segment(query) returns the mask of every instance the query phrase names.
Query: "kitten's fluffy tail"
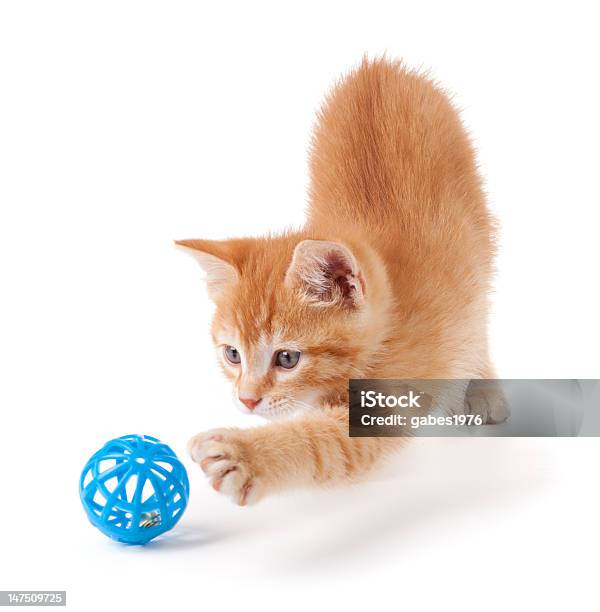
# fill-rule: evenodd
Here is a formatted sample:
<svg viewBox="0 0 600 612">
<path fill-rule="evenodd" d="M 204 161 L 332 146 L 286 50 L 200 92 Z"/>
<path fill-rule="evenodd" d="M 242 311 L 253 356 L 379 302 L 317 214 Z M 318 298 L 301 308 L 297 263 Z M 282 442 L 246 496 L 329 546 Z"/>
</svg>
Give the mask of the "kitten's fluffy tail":
<svg viewBox="0 0 600 612">
<path fill-rule="evenodd" d="M 457 113 L 446 96 L 427 77 L 403 67 L 401 63 L 381 59 L 370 61 L 364 58 L 363 63 L 334 87 L 320 112 L 313 138 L 310 162 L 311 182 L 309 215 L 309 226 L 331 226 L 332 222 L 378 227 L 402 224 L 404 230 L 407 225 L 421 223 L 424 217 L 453 215 L 457 208 L 481 208 L 483 200 L 471 145 Z"/>
</svg>

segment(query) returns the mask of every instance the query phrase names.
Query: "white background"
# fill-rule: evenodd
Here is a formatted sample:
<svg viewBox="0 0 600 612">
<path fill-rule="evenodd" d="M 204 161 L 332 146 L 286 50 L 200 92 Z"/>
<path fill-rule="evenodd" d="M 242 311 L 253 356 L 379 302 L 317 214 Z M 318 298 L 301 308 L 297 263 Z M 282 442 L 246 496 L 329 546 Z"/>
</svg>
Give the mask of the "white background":
<svg viewBox="0 0 600 612">
<path fill-rule="evenodd" d="M 182 457 L 188 436 L 213 426 L 256 424 L 234 410 L 207 337 L 211 310 L 195 264 L 171 247 L 173 238 L 254 235 L 302 222 L 307 182 L 306 149 L 315 111 L 331 82 L 368 52 L 404 58 L 409 65 L 426 67 L 452 92 L 475 139 L 491 205 L 503 225 L 490 339 L 500 375 L 507 377 L 599 378 L 599 312 L 598 65 L 597 19 L 591 2 L 397 2 L 207 3 L 161 2 L 30 2 L 23 0 L 0 3 L 0 589 L 67 589 L 70 609 L 383 609 L 598 609 L 597 573 L 600 443 L 595 439 L 485 439 L 420 441 L 407 450 L 390 473 L 358 488 L 291 494 L 252 508 L 237 508 L 213 492 L 186 456 L 192 484 L 190 507 L 175 532 L 144 548 L 128 548 L 110 542 L 88 524 L 77 498 L 77 479 L 84 462 L 106 439 L 129 432 L 154 434 L 172 445 Z"/>
</svg>

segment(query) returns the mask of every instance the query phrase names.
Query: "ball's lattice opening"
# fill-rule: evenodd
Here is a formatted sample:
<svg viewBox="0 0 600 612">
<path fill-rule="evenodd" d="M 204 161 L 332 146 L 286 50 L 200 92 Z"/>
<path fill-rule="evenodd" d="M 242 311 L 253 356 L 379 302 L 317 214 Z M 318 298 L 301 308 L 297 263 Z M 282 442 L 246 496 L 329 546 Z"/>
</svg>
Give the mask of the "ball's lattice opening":
<svg viewBox="0 0 600 612">
<path fill-rule="evenodd" d="M 172 528 L 181 517 L 186 507 L 189 495 L 189 481 L 184 467 L 170 448 L 151 436 L 128 435 L 110 441 L 90 458 L 83 470 L 80 482 L 80 497 L 91 522 L 109 537 L 125 543 L 142 544 Z"/>
</svg>

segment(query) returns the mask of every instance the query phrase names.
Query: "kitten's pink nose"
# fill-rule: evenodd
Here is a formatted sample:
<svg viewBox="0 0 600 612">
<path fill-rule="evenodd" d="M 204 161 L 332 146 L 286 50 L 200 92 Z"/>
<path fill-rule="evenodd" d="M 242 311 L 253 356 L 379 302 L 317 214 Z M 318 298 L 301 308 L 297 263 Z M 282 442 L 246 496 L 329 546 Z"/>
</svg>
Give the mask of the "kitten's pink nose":
<svg viewBox="0 0 600 612">
<path fill-rule="evenodd" d="M 251 398 L 245 398 L 239 397 L 240 401 L 250 410 L 254 410 L 255 408 L 260 402 L 262 398 L 255 399 Z"/>
</svg>

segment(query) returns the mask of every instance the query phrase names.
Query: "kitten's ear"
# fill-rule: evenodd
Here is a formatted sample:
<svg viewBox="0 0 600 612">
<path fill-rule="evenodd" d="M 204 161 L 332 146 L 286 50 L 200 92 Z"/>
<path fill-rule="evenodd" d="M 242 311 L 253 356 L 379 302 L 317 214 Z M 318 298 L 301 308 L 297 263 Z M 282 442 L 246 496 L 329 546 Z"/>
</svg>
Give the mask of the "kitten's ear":
<svg viewBox="0 0 600 612">
<path fill-rule="evenodd" d="M 337 304 L 353 308 L 360 306 L 364 302 L 365 286 L 364 279 L 354 256 L 349 249 L 340 243 L 316 240 L 304 240 L 296 246 L 291 263 L 286 274 L 285 282 L 287 286 L 298 288 L 313 303 L 323 305 Z"/>
<path fill-rule="evenodd" d="M 238 278 L 238 273 L 234 264 L 231 250 L 228 245 L 227 241 L 195 240 L 180 240 L 174 242 L 177 246 L 195 258 L 199 263 L 206 274 L 207 289 L 210 297 L 213 301 L 217 300 L 225 288 L 237 282 Z"/>
</svg>

